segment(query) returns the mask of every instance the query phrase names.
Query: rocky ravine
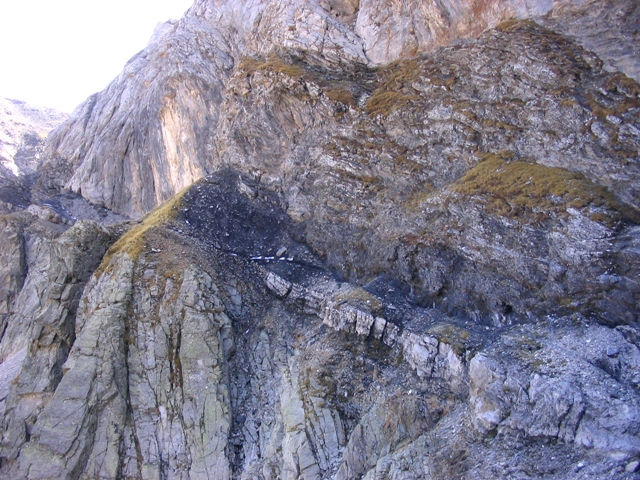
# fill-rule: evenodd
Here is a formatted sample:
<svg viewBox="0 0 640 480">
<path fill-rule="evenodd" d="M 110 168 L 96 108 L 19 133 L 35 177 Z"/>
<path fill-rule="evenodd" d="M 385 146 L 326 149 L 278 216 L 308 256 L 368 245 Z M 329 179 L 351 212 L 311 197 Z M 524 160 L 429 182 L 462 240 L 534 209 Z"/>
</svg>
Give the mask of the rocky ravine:
<svg viewBox="0 0 640 480">
<path fill-rule="evenodd" d="M 92 97 L 49 137 L 46 161 L 27 190 L 30 207 L 18 203 L 1 219 L 0 270 L 0 478 L 224 478 L 262 479 L 637 478 L 640 459 L 640 253 L 640 102 L 633 25 L 638 7 L 632 2 L 474 2 L 426 4 L 367 1 L 197 2 L 183 19 L 164 26 L 106 90 Z"/>
</svg>

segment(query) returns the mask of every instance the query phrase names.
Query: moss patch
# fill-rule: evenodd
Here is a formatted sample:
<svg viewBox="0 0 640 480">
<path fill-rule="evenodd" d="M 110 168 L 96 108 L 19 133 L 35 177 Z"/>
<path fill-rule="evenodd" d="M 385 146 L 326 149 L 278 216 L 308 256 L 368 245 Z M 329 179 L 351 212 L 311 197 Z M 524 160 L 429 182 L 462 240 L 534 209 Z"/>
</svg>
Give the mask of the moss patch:
<svg viewBox="0 0 640 480">
<path fill-rule="evenodd" d="M 581 174 L 563 169 L 524 162 L 506 162 L 497 155 L 489 155 L 455 184 L 453 191 L 465 195 L 483 197 L 486 202 L 486 210 L 493 214 L 528 221 L 538 221 L 551 216 L 566 214 L 567 207 L 582 210 L 592 207 L 599 210 L 591 213 L 592 219 L 610 225 L 623 219 L 638 221 L 638 214 L 629 207 L 618 202 L 606 188 L 594 184 Z"/>
</svg>

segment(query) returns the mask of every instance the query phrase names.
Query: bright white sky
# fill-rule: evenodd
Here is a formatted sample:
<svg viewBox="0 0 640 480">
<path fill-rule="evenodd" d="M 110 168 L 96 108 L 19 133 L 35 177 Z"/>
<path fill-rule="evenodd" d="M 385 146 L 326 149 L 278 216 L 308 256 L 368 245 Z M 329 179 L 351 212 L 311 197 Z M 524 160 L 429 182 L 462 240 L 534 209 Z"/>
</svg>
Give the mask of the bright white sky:
<svg viewBox="0 0 640 480">
<path fill-rule="evenodd" d="M 0 0 L 0 97 L 22 100 L 34 105 L 51 107 L 64 111 L 70 112 L 90 95 L 103 89 L 117 76 L 131 57 L 146 46 L 157 24 L 172 18 L 180 18 L 192 4 L 194 0 L 112 0 L 105 2 L 86 0 Z"/>
</svg>

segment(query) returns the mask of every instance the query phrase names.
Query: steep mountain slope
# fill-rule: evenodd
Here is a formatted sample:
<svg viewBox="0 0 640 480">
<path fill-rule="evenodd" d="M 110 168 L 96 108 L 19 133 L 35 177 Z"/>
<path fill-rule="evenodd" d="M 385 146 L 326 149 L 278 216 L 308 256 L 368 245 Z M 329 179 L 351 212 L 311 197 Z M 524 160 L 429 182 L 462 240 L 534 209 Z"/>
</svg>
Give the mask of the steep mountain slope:
<svg viewBox="0 0 640 480">
<path fill-rule="evenodd" d="M 38 341 L 8 356 L 3 364 L 5 378 L 13 379 L 5 403 L 7 410 L 3 440 L 3 473 L 8 478 L 395 478 L 508 477 L 589 478 L 632 478 L 624 470 L 638 454 L 640 354 L 636 329 L 626 326 L 607 328 L 582 315 L 532 317 L 524 324 L 500 328 L 407 303 L 398 286 L 381 277 L 362 288 L 337 280 L 300 238 L 300 226 L 289 218 L 276 194 L 230 170 L 206 179 L 150 215 L 115 242 L 87 284 L 69 340 L 61 342 L 69 324 L 49 317 L 37 337 L 24 331 L 21 336 Z M 67 301 L 69 284 L 87 277 L 63 272 L 48 289 L 52 305 Z M 32 383 L 45 359 L 58 359 L 47 382 Z M 105 234 L 85 227 L 84 241 L 104 242 Z M 22 341 L 7 343 L 17 350 Z M 63 348 L 73 343 L 68 358 Z"/>
<path fill-rule="evenodd" d="M 49 157 L 60 159 L 51 178 L 46 174 L 41 181 L 46 187 L 65 186 L 94 203 L 130 216 L 138 216 L 164 201 L 199 177 L 216 169 L 221 160 L 213 152 L 216 142 L 227 137 L 217 131 L 223 102 L 228 101 L 227 78 L 243 64 L 243 59 L 264 59 L 272 54 L 285 53 L 326 63 L 338 69 L 355 64 L 378 64 L 411 57 L 457 39 L 477 35 L 485 29 L 513 16 L 524 18 L 547 13 L 553 4 L 549 2 L 511 2 L 507 0 L 433 3 L 429 8 L 421 2 L 380 2 L 305 2 L 298 0 L 277 3 L 265 0 L 209 2 L 198 0 L 184 18 L 159 29 L 147 48 L 131 60 L 121 75 L 104 91 L 90 98 L 51 139 Z M 636 34 L 637 4 L 632 0 L 618 0 L 601 7 L 599 2 L 558 2 L 553 28 L 563 31 L 562 11 L 568 17 L 567 28 L 578 40 L 582 39 L 606 59 L 637 79 L 637 49 Z M 604 13 L 596 25 L 579 15 L 599 9 L 617 13 L 611 21 Z M 612 29 L 616 43 L 594 41 L 593 36 L 604 40 Z M 531 77 L 536 81 L 544 71 Z M 517 58 L 524 52 L 514 51 Z"/>
<path fill-rule="evenodd" d="M 0 477 L 5 478 L 225 478 L 262 479 L 637 478 L 640 459 L 640 96 L 640 85 L 628 76 L 637 72 L 634 2 L 541 2 L 219 1 L 196 1 L 183 20 L 165 25 L 105 91 L 93 96 L 51 135 L 31 198 L 65 220 L 54 223 L 36 208 L 2 217 L 0 253 Z M 142 219 L 109 227 L 71 217 L 114 222 L 119 213 Z"/>
</svg>

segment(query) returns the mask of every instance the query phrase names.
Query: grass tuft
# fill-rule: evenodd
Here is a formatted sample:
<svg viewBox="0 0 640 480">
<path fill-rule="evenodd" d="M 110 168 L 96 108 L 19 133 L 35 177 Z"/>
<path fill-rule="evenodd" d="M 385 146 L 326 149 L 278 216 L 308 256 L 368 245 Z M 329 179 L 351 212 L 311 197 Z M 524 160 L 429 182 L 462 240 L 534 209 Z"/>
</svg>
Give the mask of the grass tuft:
<svg viewBox="0 0 640 480">
<path fill-rule="evenodd" d="M 166 202 L 149 213 L 142 220 L 127 231 L 109 248 L 96 272 L 98 277 L 112 268 L 110 264 L 113 256 L 121 252 L 127 252 L 132 259 L 137 259 L 144 247 L 146 235 L 149 230 L 155 227 L 175 219 L 180 208 L 183 196 L 191 187 L 187 187 Z"/>
<path fill-rule="evenodd" d="M 264 72 L 268 71 L 286 75 L 296 80 L 300 79 L 305 74 L 305 70 L 301 67 L 295 64 L 287 63 L 280 58 L 274 55 L 272 55 L 263 60 L 259 59 L 247 58 L 243 59 L 238 67 L 248 75 L 251 75 L 257 72 Z"/>
<path fill-rule="evenodd" d="M 377 88 L 367 102 L 365 109 L 366 113 L 374 116 L 378 115 L 387 116 L 394 111 L 403 108 L 418 96 L 406 92 L 407 88 L 420 75 L 420 66 L 417 60 L 407 60 L 405 61 L 396 61 L 387 66 L 380 69 L 379 73 L 383 79 L 382 83 Z"/>
<path fill-rule="evenodd" d="M 502 22 L 495 27 L 496 30 L 502 32 L 516 32 L 524 30 L 526 31 L 533 28 L 542 29 L 542 27 L 532 20 L 527 20 L 509 19 Z"/>
<path fill-rule="evenodd" d="M 623 219 L 638 222 L 638 214 L 632 208 L 617 201 L 613 195 L 604 187 L 595 185 L 582 174 L 558 168 L 523 162 L 506 162 L 497 155 L 487 155 L 485 159 L 468 172 L 454 187 L 454 191 L 463 195 L 483 197 L 486 202 L 486 210 L 490 213 L 526 221 L 538 221 L 553 215 L 565 215 L 568 207 L 579 210 L 598 209 L 589 213 L 592 219 L 611 226 Z"/>
<path fill-rule="evenodd" d="M 357 103 L 352 93 L 345 89 L 339 88 L 333 88 L 325 91 L 325 95 L 334 102 L 338 102 L 342 104 L 353 108 L 357 107 Z"/>
</svg>

